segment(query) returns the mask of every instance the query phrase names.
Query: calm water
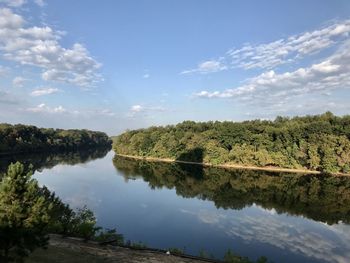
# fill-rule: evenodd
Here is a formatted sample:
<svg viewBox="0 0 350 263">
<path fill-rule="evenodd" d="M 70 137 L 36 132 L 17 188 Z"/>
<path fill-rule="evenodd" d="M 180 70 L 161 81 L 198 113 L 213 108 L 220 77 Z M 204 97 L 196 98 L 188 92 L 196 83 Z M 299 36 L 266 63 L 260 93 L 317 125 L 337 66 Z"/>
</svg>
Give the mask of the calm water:
<svg viewBox="0 0 350 263">
<path fill-rule="evenodd" d="M 151 247 L 164 248 L 175 247 L 185 249 L 186 253 L 197 255 L 202 250 L 220 259 L 228 248 L 253 260 L 263 255 L 276 262 L 350 262 L 350 183 L 348 178 L 321 177 L 290 174 L 282 174 L 209 168 L 204 169 L 198 166 L 150 163 L 119 158 L 114 158 L 114 152 L 107 153 L 102 151 L 79 154 L 43 155 L 23 156 L 0 160 L 1 167 L 5 167 L 9 161 L 20 160 L 34 163 L 35 175 L 39 182 L 58 194 L 64 201 L 75 207 L 86 205 L 95 212 L 99 225 L 108 228 L 115 228 L 124 235 L 126 240 L 141 241 Z"/>
</svg>

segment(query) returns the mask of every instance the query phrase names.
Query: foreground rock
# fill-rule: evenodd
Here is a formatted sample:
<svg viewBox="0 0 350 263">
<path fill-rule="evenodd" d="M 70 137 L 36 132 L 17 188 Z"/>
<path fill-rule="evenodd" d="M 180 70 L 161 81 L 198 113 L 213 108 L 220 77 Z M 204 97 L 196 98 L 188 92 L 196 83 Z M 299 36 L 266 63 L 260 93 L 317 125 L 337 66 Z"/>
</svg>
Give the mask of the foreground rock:
<svg viewBox="0 0 350 263">
<path fill-rule="evenodd" d="M 46 262 L 55 263 L 80 263 L 80 262 L 84 263 L 88 262 L 95 263 L 105 262 L 132 263 L 140 262 L 159 263 L 167 262 L 172 263 L 193 263 L 216 262 L 210 260 L 189 258 L 171 255 L 167 255 L 164 253 L 157 252 L 150 250 L 138 250 L 107 245 L 108 246 L 101 246 L 93 242 L 84 242 L 80 239 L 70 238 L 63 238 L 53 234 L 50 239 L 50 243 L 47 250 L 38 249 L 24 262 L 33 263 L 42 263 Z"/>
</svg>

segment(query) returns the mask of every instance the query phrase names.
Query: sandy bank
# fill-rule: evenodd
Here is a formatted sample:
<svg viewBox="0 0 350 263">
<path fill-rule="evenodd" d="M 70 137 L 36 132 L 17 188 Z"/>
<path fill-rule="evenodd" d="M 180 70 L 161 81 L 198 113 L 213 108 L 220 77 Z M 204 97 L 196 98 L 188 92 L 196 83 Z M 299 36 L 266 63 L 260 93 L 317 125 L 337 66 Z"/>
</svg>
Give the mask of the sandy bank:
<svg viewBox="0 0 350 263">
<path fill-rule="evenodd" d="M 220 168 L 239 169 L 257 170 L 261 171 L 280 172 L 296 173 L 309 174 L 321 174 L 321 172 L 312 170 L 302 169 L 294 169 L 275 167 L 270 166 L 264 167 L 251 166 L 247 166 L 235 164 L 224 164 L 216 165 L 208 163 L 203 163 L 187 161 L 182 161 L 173 159 L 165 158 L 146 157 L 129 155 L 119 154 L 116 153 L 116 156 L 127 158 L 142 160 L 156 162 L 179 163 L 187 164 L 200 165 L 206 167 L 216 167 Z M 333 176 L 350 176 L 350 174 L 338 173 L 334 173 Z"/>
</svg>

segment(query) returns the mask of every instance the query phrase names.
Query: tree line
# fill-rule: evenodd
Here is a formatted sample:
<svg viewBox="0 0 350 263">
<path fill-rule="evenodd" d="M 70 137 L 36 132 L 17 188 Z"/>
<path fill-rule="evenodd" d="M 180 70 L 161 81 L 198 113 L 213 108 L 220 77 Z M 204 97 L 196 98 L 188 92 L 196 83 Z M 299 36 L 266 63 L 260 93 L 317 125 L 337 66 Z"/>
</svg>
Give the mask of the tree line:
<svg viewBox="0 0 350 263">
<path fill-rule="evenodd" d="M 335 116 L 330 111 L 320 115 L 297 117 L 277 117 L 274 121 L 264 120 L 256 120 L 240 122 L 219 121 L 211 122 L 201 122 L 185 121 L 176 125 L 170 125 L 163 127 L 157 127 L 128 131 L 114 138 L 114 149 L 117 153 L 122 154 L 148 157 L 165 158 L 214 164 L 234 164 L 264 167 L 270 166 L 283 168 L 316 170 L 326 173 L 350 173 L 350 115 L 342 116 Z"/>
<path fill-rule="evenodd" d="M 71 129 L 69 130 L 46 128 L 39 128 L 34 126 L 18 124 L 16 125 L 4 124 L 0 124 L 0 155 L 20 153 L 26 153 L 46 151 L 76 150 L 97 147 L 110 147 L 112 143 L 110 139 L 105 133 L 96 131 Z"/>
</svg>

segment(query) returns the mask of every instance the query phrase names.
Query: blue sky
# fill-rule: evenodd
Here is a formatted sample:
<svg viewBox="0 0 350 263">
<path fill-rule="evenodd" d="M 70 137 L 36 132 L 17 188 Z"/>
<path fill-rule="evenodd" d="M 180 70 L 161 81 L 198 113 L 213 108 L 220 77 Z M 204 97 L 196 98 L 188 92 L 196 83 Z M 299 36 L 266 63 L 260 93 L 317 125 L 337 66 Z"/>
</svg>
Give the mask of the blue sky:
<svg viewBox="0 0 350 263">
<path fill-rule="evenodd" d="M 339 115 L 350 114 L 350 2 L 346 0 L 288 1 L 226 1 L 190 0 L 88 1 L 0 0 L 0 122 L 33 124 L 41 127 L 86 128 L 117 134 L 125 130 L 156 125 L 174 124 L 188 119 L 197 121 L 220 120 L 272 119 L 279 115 L 294 115 L 317 114 L 329 110 Z"/>
</svg>

